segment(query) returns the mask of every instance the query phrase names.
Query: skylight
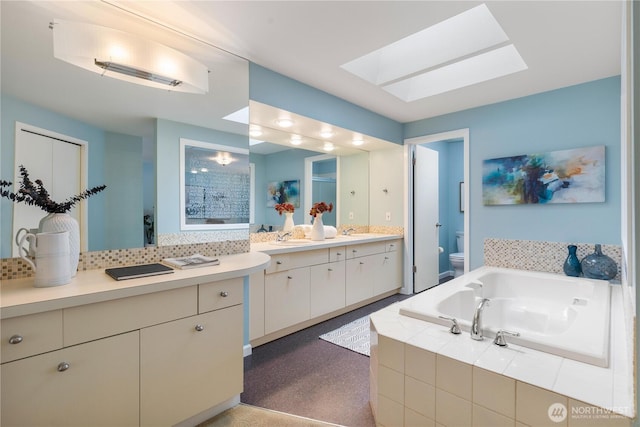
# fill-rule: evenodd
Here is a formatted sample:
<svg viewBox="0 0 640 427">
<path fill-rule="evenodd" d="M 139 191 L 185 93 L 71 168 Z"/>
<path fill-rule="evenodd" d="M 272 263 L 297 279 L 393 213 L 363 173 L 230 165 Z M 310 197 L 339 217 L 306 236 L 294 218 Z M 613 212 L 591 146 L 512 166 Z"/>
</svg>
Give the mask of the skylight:
<svg viewBox="0 0 640 427">
<path fill-rule="evenodd" d="M 505 46 L 510 40 L 484 3 L 473 8 L 340 66 L 344 69 L 384 89 L 407 102 L 488 80 L 528 68 L 513 45 Z M 482 66 L 481 70 L 473 70 L 477 66 Z"/>
</svg>

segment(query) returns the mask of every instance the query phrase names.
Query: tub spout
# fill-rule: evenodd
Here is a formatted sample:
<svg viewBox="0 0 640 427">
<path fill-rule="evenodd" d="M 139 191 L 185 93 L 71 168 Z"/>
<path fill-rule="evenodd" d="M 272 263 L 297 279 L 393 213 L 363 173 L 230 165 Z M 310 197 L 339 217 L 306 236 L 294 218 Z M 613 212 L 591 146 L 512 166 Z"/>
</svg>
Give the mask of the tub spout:
<svg viewBox="0 0 640 427">
<path fill-rule="evenodd" d="M 476 307 L 473 317 L 470 333 L 472 339 L 480 341 L 483 340 L 482 319 L 482 312 L 485 306 L 489 305 L 490 300 L 486 298 L 482 298 Z"/>
</svg>

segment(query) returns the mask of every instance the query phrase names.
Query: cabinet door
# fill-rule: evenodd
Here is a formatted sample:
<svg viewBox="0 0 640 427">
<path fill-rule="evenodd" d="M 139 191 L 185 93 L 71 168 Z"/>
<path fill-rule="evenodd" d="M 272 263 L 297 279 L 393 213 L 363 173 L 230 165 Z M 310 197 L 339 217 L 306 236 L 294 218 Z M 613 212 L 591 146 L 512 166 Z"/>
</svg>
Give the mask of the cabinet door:
<svg viewBox="0 0 640 427">
<path fill-rule="evenodd" d="M 346 305 L 348 306 L 373 297 L 373 291 L 374 269 L 375 263 L 372 256 L 364 257 L 346 260 Z"/>
<path fill-rule="evenodd" d="M 249 339 L 252 340 L 259 338 L 265 335 L 265 276 L 264 271 L 261 271 L 250 275 L 249 280 Z"/>
<path fill-rule="evenodd" d="M 398 289 L 402 284 L 402 273 L 401 266 L 399 261 L 400 257 L 398 252 L 387 252 L 387 253 L 375 255 L 374 263 L 376 272 L 374 276 L 374 295 L 378 295 L 393 290 Z"/>
<path fill-rule="evenodd" d="M 140 425 L 145 426 L 170 426 L 217 405 L 240 393 L 243 387 L 242 319 L 243 305 L 238 305 L 227 308 L 143 329 L 140 332 Z"/>
<path fill-rule="evenodd" d="M 137 426 L 139 422 L 139 331 L 99 340 L 4 364 L 1 368 L 2 387 L 1 394 L 2 425 L 7 426 Z"/>
<path fill-rule="evenodd" d="M 269 274 L 265 275 L 265 335 L 306 320 L 310 319 L 310 272 L 309 267 L 305 267 L 277 273 Z"/>
<path fill-rule="evenodd" d="M 345 261 L 342 261 L 310 267 L 310 318 L 318 317 L 322 315 L 345 307 Z"/>
</svg>

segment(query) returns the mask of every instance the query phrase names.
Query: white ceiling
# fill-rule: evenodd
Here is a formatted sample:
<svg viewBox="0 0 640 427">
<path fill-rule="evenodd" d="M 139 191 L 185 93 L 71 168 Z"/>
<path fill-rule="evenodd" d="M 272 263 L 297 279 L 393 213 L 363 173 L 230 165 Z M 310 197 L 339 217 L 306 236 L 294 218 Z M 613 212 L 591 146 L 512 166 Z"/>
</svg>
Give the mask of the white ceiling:
<svg viewBox="0 0 640 427">
<path fill-rule="evenodd" d="M 380 88 L 353 75 L 340 67 L 347 62 L 480 4 L 481 2 L 448 1 L 104 1 L 1 2 L 2 24 L 2 92 L 10 94 L 19 90 L 27 100 L 108 129 L 112 126 L 145 121 L 148 129 L 153 123 L 152 117 L 169 117 L 176 121 L 208 127 L 214 122 L 217 129 L 243 134 L 247 127 L 220 118 L 243 106 L 234 89 L 237 85 L 218 82 L 212 75 L 209 80 L 217 99 L 228 98 L 234 101 L 227 107 L 215 106 L 206 97 L 192 98 L 187 104 L 175 101 L 177 95 L 161 91 L 135 88 L 127 91 L 146 90 L 145 94 L 125 103 L 119 102 L 122 96 L 109 85 L 107 91 L 96 95 L 80 90 L 68 90 L 74 83 L 63 85 L 61 80 L 74 73 L 75 87 L 91 87 L 92 76 L 69 70 L 51 56 L 51 33 L 46 26 L 54 18 L 75 20 L 138 32 L 193 56 L 211 67 L 218 66 L 223 56 L 243 58 L 402 123 L 511 99 L 620 74 L 620 36 L 621 6 L 619 1 L 493 1 L 485 2 L 529 67 L 526 71 L 409 103 L 404 102 Z M 140 15 L 176 30 L 189 37 L 181 37 L 156 25 L 140 24 Z M 299 134 L 313 136 L 317 129 L 299 129 Z M 234 67 L 225 71 L 242 82 Z M 43 102 L 45 92 L 52 94 L 49 106 Z M 223 55 L 213 45 L 234 55 Z M 122 9 L 137 14 L 123 13 Z"/>
<path fill-rule="evenodd" d="M 122 1 L 117 3 L 176 27 L 258 64 L 400 122 L 412 121 L 555 89 L 620 74 L 621 1 L 506 1 L 484 1 L 527 64 L 529 69 L 519 73 L 417 101 L 405 103 L 381 89 L 341 69 L 342 64 L 482 3 L 475 1 L 193 1 L 159 2 Z"/>
</svg>

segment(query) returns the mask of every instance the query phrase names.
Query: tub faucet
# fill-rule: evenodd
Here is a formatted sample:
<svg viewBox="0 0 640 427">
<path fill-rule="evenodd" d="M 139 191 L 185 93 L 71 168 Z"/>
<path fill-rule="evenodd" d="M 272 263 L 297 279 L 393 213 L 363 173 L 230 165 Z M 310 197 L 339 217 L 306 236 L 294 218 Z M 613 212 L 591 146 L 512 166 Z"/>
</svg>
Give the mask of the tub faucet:
<svg viewBox="0 0 640 427">
<path fill-rule="evenodd" d="M 489 305 L 490 300 L 486 298 L 482 298 L 477 305 L 474 313 L 470 331 L 471 338 L 478 341 L 483 340 L 482 319 L 482 312 L 485 306 Z"/>
</svg>

